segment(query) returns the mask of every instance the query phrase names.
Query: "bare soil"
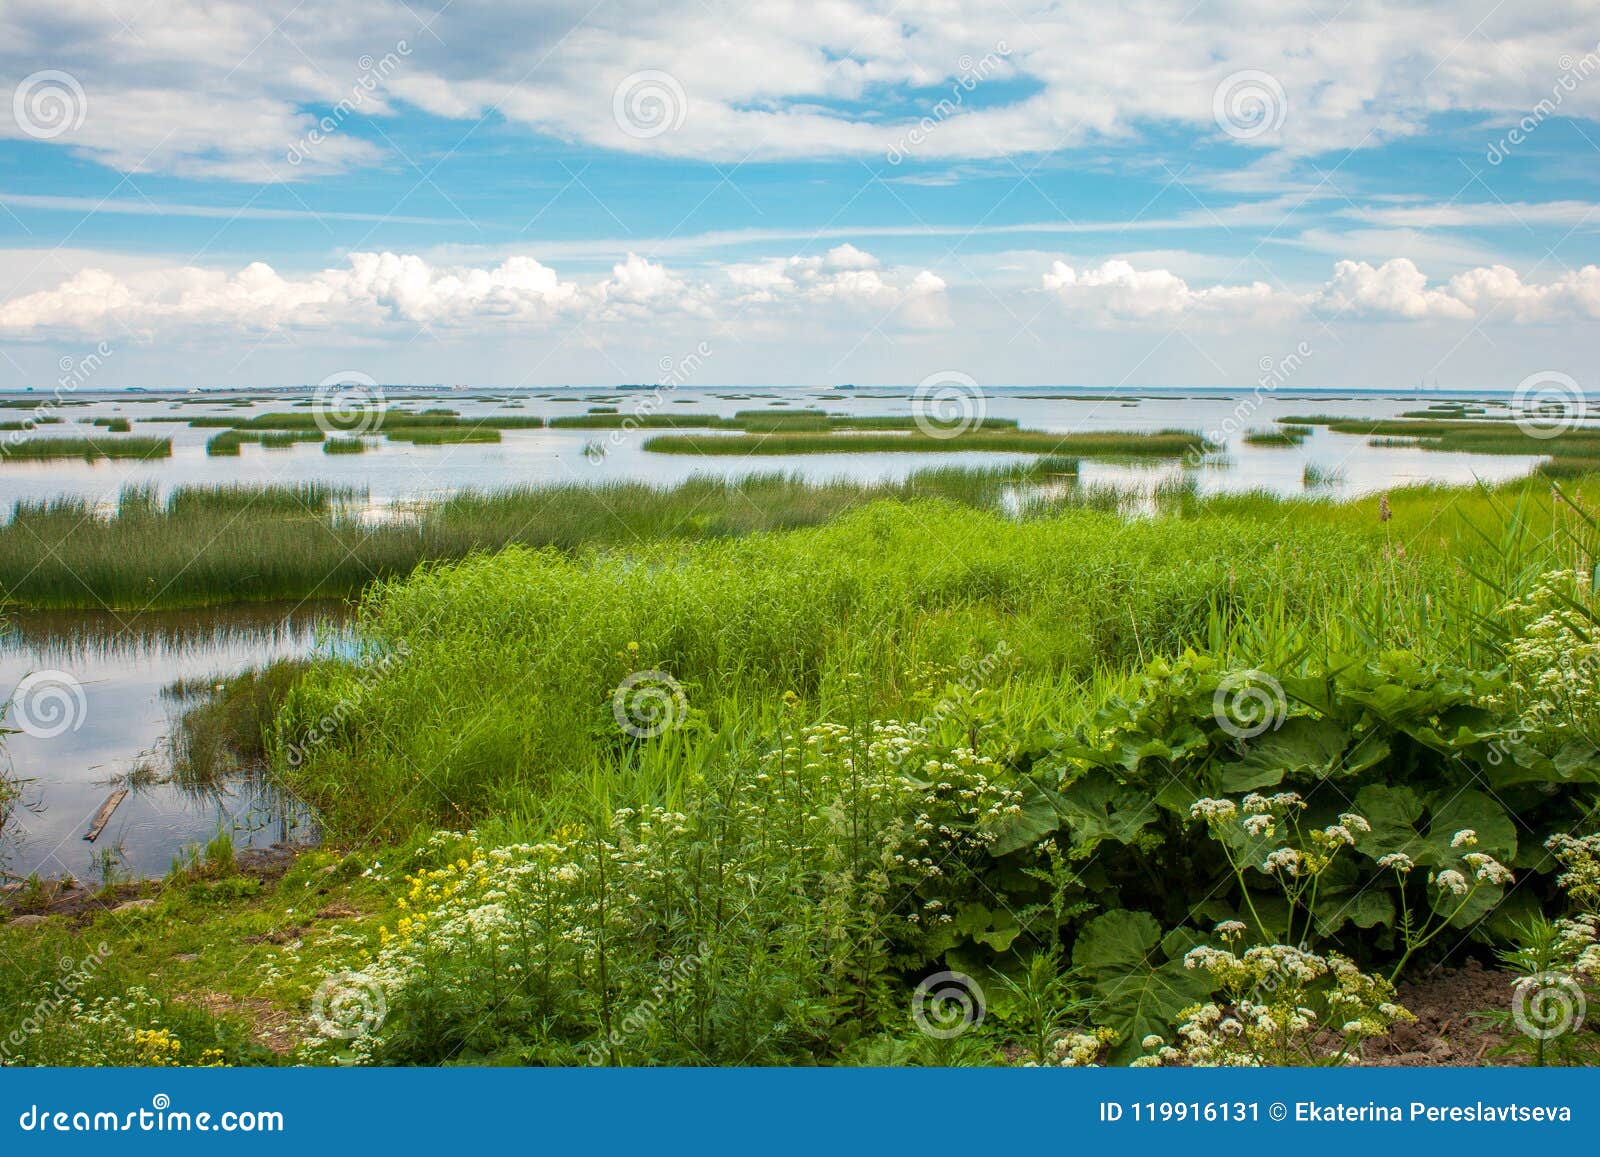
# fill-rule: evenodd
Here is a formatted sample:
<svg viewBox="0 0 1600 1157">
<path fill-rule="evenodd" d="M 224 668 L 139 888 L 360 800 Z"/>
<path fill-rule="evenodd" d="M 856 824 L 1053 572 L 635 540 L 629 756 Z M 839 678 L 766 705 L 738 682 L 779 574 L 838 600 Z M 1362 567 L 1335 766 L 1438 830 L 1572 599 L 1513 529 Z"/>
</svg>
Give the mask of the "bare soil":
<svg viewBox="0 0 1600 1157">
<path fill-rule="evenodd" d="M 1508 1011 L 1511 1007 L 1513 975 L 1484 967 L 1476 960 L 1470 960 L 1460 968 L 1439 968 L 1424 976 L 1398 985 L 1398 1001 L 1418 1017 L 1415 1023 L 1397 1026 L 1385 1040 L 1370 1042 L 1362 1063 L 1379 1066 L 1469 1066 L 1518 1064 L 1517 1059 L 1494 1056 L 1496 1048 L 1505 1041 L 1499 1030 L 1477 1015 L 1489 1011 Z"/>
</svg>

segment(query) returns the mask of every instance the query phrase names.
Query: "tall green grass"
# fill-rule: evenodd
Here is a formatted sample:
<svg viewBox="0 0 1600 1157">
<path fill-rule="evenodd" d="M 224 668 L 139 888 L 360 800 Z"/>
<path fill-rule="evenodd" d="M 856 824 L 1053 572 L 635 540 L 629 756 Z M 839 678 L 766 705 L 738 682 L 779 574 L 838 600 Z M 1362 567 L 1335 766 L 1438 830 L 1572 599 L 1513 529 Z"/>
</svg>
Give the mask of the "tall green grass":
<svg viewBox="0 0 1600 1157">
<path fill-rule="evenodd" d="M 342 513 L 359 495 L 326 487 L 177 488 L 163 507 L 149 491 L 127 492 L 116 516 L 101 518 L 90 502 L 74 499 L 16 505 L 10 523 L 0 527 L 0 602 L 41 608 L 178 606 L 352 595 L 372 581 L 407 573 L 421 562 L 452 559 L 513 544 L 574 550 L 587 546 L 626 546 L 647 540 L 720 538 L 764 530 L 815 525 L 872 500 L 939 497 L 985 508 L 998 507 L 1012 490 L 1038 476 L 1073 474 L 1076 462 L 1051 458 L 1023 468 L 923 471 L 899 483 L 810 482 L 797 476 L 769 475 L 733 480 L 698 478 L 670 488 L 634 483 L 532 487 L 487 493 L 466 492 L 423 509 L 415 521 L 366 526 Z"/>
<path fill-rule="evenodd" d="M 663 541 L 573 555 L 518 547 L 422 571 L 369 592 L 359 621 L 362 638 L 405 658 L 368 679 L 335 737 L 290 771 L 298 788 L 330 813 L 336 828 L 377 824 L 396 837 L 413 824 L 470 824 L 532 801 L 567 798 L 601 769 L 626 759 L 632 743 L 612 719 L 612 692 L 631 671 L 663 671 L 679 683 L 692 727 L 711 733 L 759 726 L 791 691 L 817 710 L 892 716 L 906 707 L 922 669 L 952 670 L 1003 647 L 1019 713 L 1059 725 L 1061 688 L 1203 643 L 1219 623 L 1281 623 L 1285 645 L 1331 653 L 1355 638 L 1353 611 L 1380 589 L 1392 608 L 1380 627 L 1386 645 L 1454 645 L 1428 615 L 1462 580 L 1452 561 L 1432 552 L 1394 557 L 1388 526 L 1352 508 L 1332 526 L 1300 523 L 1278 508 L 1130 519 L 1081 509 L 1020 522 L 948 502 L 874 503 L 820 528 L 690 543 Z M 318 669 L 299 690 L 283 726 L 288 737 L 352 698 L 353 669 L 337 663 Z M 479 689 L 468 699 L 448 690 L 468 685 Z"/>
<path fill-rule="evenodd" d="M 1170 430 L 1147 433 L 1114 431 L 1067 434 L 977 428 L 960 432 L 926 433 L 918 429 L 900 433 L 786 433 L 734 436 L 680 434 L 652 436 L 643 443 L 644 450 L 660 453 L 714 455 L 775 455 L 786 454 L 985 451 L 1089 456 L 1176 457 L 1206 449 L 1208 443 L 1202 434 Z"/>
<path fill-rule="evenodd" d="M 33 438 L 0 444 L 0 460 L 43 460 L 82 459 L 88 461 L 107 459 L 150 459 L 171 457 L 171 440 L 144 436 L 108 436 L 104 437 L 55 437 Z"/>
</svg>

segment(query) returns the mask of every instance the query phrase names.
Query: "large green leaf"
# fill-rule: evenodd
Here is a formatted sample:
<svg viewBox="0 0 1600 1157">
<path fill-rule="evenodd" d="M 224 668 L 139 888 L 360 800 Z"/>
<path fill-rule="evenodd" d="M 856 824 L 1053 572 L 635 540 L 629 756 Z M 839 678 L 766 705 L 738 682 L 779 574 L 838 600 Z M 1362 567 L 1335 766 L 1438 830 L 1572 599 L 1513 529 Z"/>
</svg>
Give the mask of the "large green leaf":
<svg viewBox="0 0 1600 1157">
<path fill-rule="evenodd" d="M 1226 793 L 1239 793 L 1279 784 L 1287 775 L 1304 774 L 1323 778 L 1340 770 L 1341 759 L 1349 743 L 1348 730 L 1336 720 L 1303 715 L 1289 718 L 1277 730 L 1266 732 L 1252 741 L 1243 757 L 1223 764 L 1221 786 Z"/>
<path fill-rule="evenodd" d="M 1086 924 L 1073 948 L 1073 964 L 1089 978 L 1098 1004 L 1096 1020 L 1117 1030 L 1119 1037 L 1110 1054 L 1113 1063 L 1126 1063 L 1140 1054 L 1142 1038 L 1153 1033 L 1169 1039 L 1183 1010 L 1210 997 L 1210 983 L 1205 973 L 1185 968 L 1180 954 L 1194 941 L 1181 933 L 1163 940 L 1158 922 L 1149 913 L 1119 910 L 1105 913 Z"/>
<path fill-rule="evenodd" d="M 1096 769 L 1081 777 L 1057 795 L 1055 801 L 1062 820 L 1070 835 L 1073 854 L 1077 857 L 1089 856 L 1101 842 L 1108 839 L 1125 845 L 1131 843 L 1144 828 L 1156 819 L 1158 812 L 1154 801 L 1136 790 L 1120 783 L 1110 773 Z"/>
<path fill-rule="evenodd" d="M 1034 845 L 1055 831 L 1060 824 L 1055 794 L 1024 778 L 1020 789 L 1023 796 L 1020 813 L 985 822 L 984 829 L 996 836 L 988 849 L 991 856 L 999 857 Z"/>
</svg>

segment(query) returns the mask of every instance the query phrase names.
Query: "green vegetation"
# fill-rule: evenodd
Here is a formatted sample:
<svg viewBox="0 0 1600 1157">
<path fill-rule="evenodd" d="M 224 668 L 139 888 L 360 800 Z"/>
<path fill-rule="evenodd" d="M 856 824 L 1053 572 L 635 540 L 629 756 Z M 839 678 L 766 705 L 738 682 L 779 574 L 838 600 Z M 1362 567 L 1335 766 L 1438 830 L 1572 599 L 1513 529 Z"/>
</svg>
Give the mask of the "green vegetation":
<svg viewBox="0 0 1600 1157">
<path fill-rule="evenodd" d="M 1295 424 L 1323 426 L 1335 432 L 1389 440 L 1375 444 L 1396 445 L 1395 439 L 1408 439 L 1407 443 L 1424 449 L 1500 455 L 1551 456 L 1558 470 L 1591 470 L 1600 465 L 1600 426 L 1559 423 L 1559 415 L 1545 417 L 1545 427 L 1532 434 L 1513 421 L 1479 419 L 1455 420 L 1443 418 L 1357 419 L 1316 416 L 1281 419 Z"/>
<path fill-rule="evenodd" d="M 1493 490 L 1421 488 L 1351 503 L 1174 493 L 1139 519 L 1066 501 L 1016 520 L 971 499 L 1016 485 L 1016 474 L 941 471 L 905 491 L 831 503 L 776 478 L 742 534 L 668 533 L 657 520 L 695 509 L 728 521 L 748 505 L 704 481 L 692 492 L 609 489 L 603 497 L 628 523 L 568 551 L 519 545 L 421 568 L 367 590 L 348 651 L 227 681 L 183 727 L 196 776 L 261 759 L 320 810 L 332 849 L 307 854 L 280 883 L 248 874 L 222 846 L 185 860 L 138 915 L 0 930 L 13 1011 L 80 937 L 113 944 L 109 965 L 26 1046 L 26 1063 L 131 1063 L 160 1046 L 186 1062 L 665 1064 L 1336 1063 L 1409 1018 L 1393 986 L 1469 957 L 1592 979 L 1593 928 L 1570 920 L 1600 909 L 1600 840 L 1571 838 L 1600 828 L 1600 675 L 1576 658 L 1599 625 L 1593 478 L 1557 491 L 1541 479 Z M 309 1009 L 323 978 L 357 971 L 384 992 L 387 1014 L 351 1038 L 318 1034 Z M 946 1038 L 916 1031 L 918 981 L 963 972 L 988 1015 Z M 1571 1040 L 1526 1059 L 1549 1064 L 1591 1055 L 1597 1037 L 1580 1022 Z M 808 498 L 833 512 L 820 524 L 778 530 L 776 514 Z M 249 508 L 246 490 L 221 490 L 182 501 L 223 515 Z M 272 498 L 336 511 L 337 492 Z M 121 515 L 170 516 L 147 491 Z M 565 490 L 545 497 L 565 513 L 581 499 Z"/>
<path fill-rule="evenodd" d="M 51 437 L 33 438 L 0 444 L 0 460 L 42 460 L 81 459 L 88 461 L 107 459 L 150 459 L 171 457 L 171 439 L 138 436 L 115 437 Z"/>
<path fill-rule="evenodd" d="M 799 477 L 768 475 L 737 480 L 697 479 L 666 489 L 631 482 L 597 487 L 564 485 L 485 493 L 465 492 L 420 511 L 417 520 L 368 527 L 344 516 L 343 509 L 361 495 L 326 487 L 176 488 L 162 505 L 147 491 L 125 490 L 114 517 L 99 517 L 88 502 L 77 500 L 17 504 L 0 533 L 0 603 L 37 608 L 112 607 L 131 609 L 211 605 L 230 602 L 351 596 L 373 581 L 406 574 L 421 562 L 458 558 L 515 543 L 570 551 L 668 539 L 722 538 L 762 530 L 814 525 L 873 500 L 936 497 L 992 510 L 1020 484 L 1076 474 L 1073 460 L 1046 458 L 1023 468 L 920 471 L 901 483 L 809 482 Z"/>
<path fill-rule="evenodd" d="M 713 455 L 773 455 L 780 454 L 986 451 L 1028 454 L 1057 454 L 1087 457 L 1176 457 L 1206 450 L 1208 444 L 1203 435 L 1172 430 L 1149 433 L 1111 431 L 1070 434 L 979 429 L 931 433 L 915 430 L 904 433 L 868 434 L 840 433 L 782 433 L 740 436 L 679 434 L 653 436 L 643 443 L 644 450 L 662 453 Z"/>
<path fill-rule="evenodd" d="M 364 453 L 367 448 L 366 442 L 363 438 L 335 437 L 324 440 L 323 451 L 327 454 L 357 454 Z"/>
<path fill-rule="evenodd" d="M 319 430 L 310 431 L 296 430 L 266 430 L 261 433 L 259 439 L 261 446 L 265 449 L 287 449 L 299 442 L 320 442 L 324 440 L 324 434 Z"/>
<path fill-rule="evenodd" d="M 1291 426 L 1281 430 L 1265 431 L 1249 431 L 1243 437 L 1243 442 L 1248 445 L 1267 447 L 1286 447 L 1299 445 L 1305 441 L 1308 435 L 1305 427 Z"/>
<path fill-rule="evenodd" d="M 1596 475 L 1469 489 L 1423 487 L 1348 502 L 1164 488 L 1128 518 L 1118 494 L 1077 487 L 1075 459 L 1044 459 L 1015 469 L 925 471 L 900 484 L 813 484 L 789 477 L 471 494 L 419 510 L 413 523 L 368 527 L 347 515 L 360 493 L 323 487 L 126 490 L 110 519 L 77 503 L 21 504 L 0 535 L 0 583 L 14 602 L 44 604 L 64 591 L 118 605 L 361 592 L 351 638 L 334 654 L 175 691 L 196 701 L 177 734 L 180 773 L 198 786 L 261 764 L 318 810 L 328 842 L 277 878 L 249 870 L 223 838 L 179 863 L 143 911 L 0 928 L 0 1040 L 30 1011 L 68 958 L 105 939 L 108 961 L 7 1060 L 26 1063 L 737 1064 L 1338 1064 L 1410 1019 L 1397 986 L 1469 959 L 1593 987 L 1600 965 L 1591 919 L 1599 909 L 1600 673 L 1589 659 L 1600 620 Z M 355 974 L 384 995 L 384 1014 L 354 1033 L 319 1032 L 311 1008 L 325 978 Z M 956 972 L 986 1016 L 940 1036 L 917 1031 L 920 981 Z M 1595 1056 L 1597 1000 L 1567 1038 L 1515 1059 L 1560 1064 Z M 792 430 L 730 441 L 872 440 L 913 435 Z"/>
</svg>

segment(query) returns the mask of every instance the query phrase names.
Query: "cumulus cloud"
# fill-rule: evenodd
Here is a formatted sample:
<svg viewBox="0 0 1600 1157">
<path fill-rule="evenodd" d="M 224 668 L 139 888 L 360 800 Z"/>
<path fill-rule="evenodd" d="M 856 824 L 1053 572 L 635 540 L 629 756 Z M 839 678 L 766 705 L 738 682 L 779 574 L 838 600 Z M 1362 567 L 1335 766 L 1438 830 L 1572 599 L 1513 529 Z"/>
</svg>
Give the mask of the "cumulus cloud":
<svg viewBox="0 0 1600 1157">
<path fill-rule="evenodd" d="M 0 331 L 20 338 L 62 331 L 104 331 L 115 328 L 143 335 L 176 329 L 329 329 L 378 330 L 393 324 L 447 328 L 535 325 L 559 319 L 601 323 L 677 314 L 702 317 L 782 303 L 801 309 L 834 306 L 868 315 L 879 309 L 914 327 L 938 324 L 943 315 L 944 281 L 932 273 L 883 270 L 876 257 L 845 244 L 820 257 L 795 257 L 729 268 L 720 281 L 696 283 L 631 252 L 602 279 L 586 283 L 565 279 L 530 255 L 513 255 L 493 266 L 439 266 L 415 254 L 353 253 L 345 266 L 289 277 L 260 261 L 233 272 L 190 266 L 149 268 L 114 273 L 100 267 L 84 267 L 52 287 L 14 297 L 0 305 Z"/>
<path fill-rule="evenodd" d="M 651 0 L 555 0 L 426 5 L 412 0 L 347 0 L 335 9 L 275 0 L 16 0 L 0 8 L 0 76 L 7 88 L 43 66 L 68 71 L 83 81 L 89 104 L 81 126 L 52 140 L 124 171 L 155 170 L 247 180 L 287 180 L 376 162 L 390 150 L 359 122 L 379 123 L 405 105 L 461 122 L 500 117 L 524 129 L 607 148 L 734 162 L 781 158 L 906 155 L 920 159 L 986 158 L 1132 139 L 1146 127 L 1178 125 L 1221 141 L 1213 95 L 1230 76 L 1268 74 L 1284 93 L 1270 132 L 1235 134 L 1245 147 L 1290 155 L 1363 147 L 1416 134 L 1432 114 L 1469 112 L 1514 119 L 1551 95 L 1553 61 L 1596 46 L 1573 32 L 1591 24 L 1588 0 L 1549 0 L 1509 7 L 1486 0 L 1425 0 L 1399 7 L 1379 0 L 1350 0 L 1332 21 L 1309 8 L 1263 0 L 1155 0 L 1135 6 L 1071 4 L 1015 10 L 980 0 L 901 5 L 889 0 L 828 0 L 743 6 L 732 18 L 719 4 L 662 6 Z M 668 74 L 671 131 L 630 133 L 615 114 L 617 89 L 641 72 Z M 285 158 L 332 110 L 353 109 L 355 119 L 339 124 L 295 166 Z M 1563 116 L 1600 116 L 1600 86 L 1564 93 Z M 974 100 L 968 93 L 986 83 L 994 95 Z M 3 119 L 0 134 L 21 135 Z"/>
<path fill-rule="evenodd" d="M 1408 259 L 1398 258 L 1375 267 L 1365 262 L 1341 261 L 1336 264 L 1332 280 L 1318 293 L 1317 304 L 1326 310 L 1359 316 L 1391 317 L 1413 320 L 1436 318 L 1468 318 L 1474 315 L 1472 308 L 1444 290 L 1428 288 L 1426 276 Z"/>
<path fill-rule="evenodd" d="M 1410 258 L 1394 258 L 1377 265 L 1348 259 L 1336 263 L 1329 281 L 1302 293 L 1258 282 L 1242 285 L 1215 284 L 1196 288 L 1166 268 L 1138 269 L 1125 260 L 1110 260 L 1094 267 L 1077 268 L 1058 259 L 1042 277 L 1042 288 L 1058 297 L 1065 306 L 1101 322 L 1168 325 L 1182 318 L 1225 320 L 1232 318 L 1274 319 L 1308 311 L 1351 319 L 1425 322 L 1484 318 L 1521 323 L 1600 318 L 1600 267 L 1590 265 L 1543 283 L 1526 283 L 1517 271 L 1502 265 L 1473 268 L 1434 286 Z"/>
<path fill-rule="evenodd" d="M 1043 278 L 1044 288 L 1058 295 L 1065 304 L 1090 311 L 1110 320 L 1137 322 L 1171 322 L 1191 312 L 1215 317 L 1259 315 L 1262 311 L 1279 307 L 1283 303 L 1272 287 L 1261 281 L 1239 286 L 1217 285 L 1196 289 L 1167 269 L 1138 270 L 1124 260 L 1108 260 L 1096 267 L 1079 269 L 1057 259 Z"/>
<path fill-rule="evenodd" d="M 755 305 L 790 303 L 807 306 L 840 305 L 849 308 L 875 309 L 912 327 L 932 328 L 948 324 L 945 281 L 932 271 L 922 270 L 908 277 L 896 271 L 885 271 L 876 257 L 847 243 L 829 250 L 822 256 L 796 257 L 730 265 L 725 272 L 739 302 Z"/>
</svg>

